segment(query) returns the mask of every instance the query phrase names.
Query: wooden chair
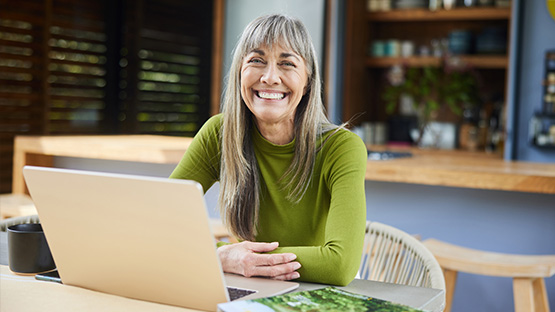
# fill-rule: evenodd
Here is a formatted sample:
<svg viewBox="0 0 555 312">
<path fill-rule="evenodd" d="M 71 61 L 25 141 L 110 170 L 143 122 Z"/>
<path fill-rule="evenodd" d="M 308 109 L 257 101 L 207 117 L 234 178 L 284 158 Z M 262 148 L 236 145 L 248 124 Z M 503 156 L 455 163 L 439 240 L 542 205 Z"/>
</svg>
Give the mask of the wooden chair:
<svg viewBox="0 0 555 312">
<path fill-rule="evenodd" d="M 555 275 L 555 255 L 518 255 L 489 252 L 466 248 L 450 244 L 434 239 L 428 239 L 423 243 L 435 256 L 444 271 L 446 286 L 446 312 L 450 312 L 458 272 L 503 277 L 513 277 L 513 287 L 515 312 L 524 312 L 539 311 L 546 312 L 550 311 L 544 279 Z"/>
<path fill-rule="evenodd" d="M 38 215 L 29 215 L 27 216 L 22 216 L 4 219 L 0 221 L 0 232 L 7 232 L 7 229 L 9 226 L 21 224 L 27 224 L 40 223 L 40 221 Z"/>
<path fill-rule="evenodd" d="M 418 240 L 407 233 L 393 227 L 377 222 L 367 222 L 367 227 L 364 245 L 363 254 L 359 271 L 359 278 L 399 284 L 440 289 L 445 290 L 445 283 L 442 270 L 439 264 L 430 251 Z"/>
<path fill-rule="evenodd" d="M 224 225 L 220 219 L 212 219 L 211 217 L 210 221 L 210 225 L 212 230 L 212 232 L 216 240 L 220 241 L 221 240 L 226 241 L 232 243 L 236 243 L 238 242 L 236 238 L 232 235 L 230 233 Z"/>
<path fill-rule="evenodd" d="M 20 216 L 35 215 L 37 214 L 37 212 L 33 202 L 29 195 L 23 194 L 0 194 L 0 219 L 4 219 L 16 217 Z"/>
</svg>

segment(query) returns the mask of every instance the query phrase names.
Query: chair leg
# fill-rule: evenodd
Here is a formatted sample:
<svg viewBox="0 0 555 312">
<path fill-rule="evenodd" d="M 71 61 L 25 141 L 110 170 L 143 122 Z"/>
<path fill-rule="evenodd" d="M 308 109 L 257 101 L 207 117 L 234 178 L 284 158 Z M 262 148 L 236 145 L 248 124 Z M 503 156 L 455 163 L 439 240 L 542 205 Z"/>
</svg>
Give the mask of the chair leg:
<svg viewBox="0 0 555 312">
<path fill-rule="evenodd" d="M 457 277 L 457 271 L 446 269 L 444 269 L 444 275 L 446 287 L 446 300 L 444 312 L 450 312 L 452 304 L 454 293 Z"/>
<path fill-rule="evenodd" d="M 545 284 L 545 280 L 542 278 L 537 278 L 533 281 L 534 299 L 535 303 L 536 311 L 545 312 L 550 312 L 548 297 Z"/>
<path fill-rule="evenodd" d="M 525 312 L 529 311 L 544 312 L 548 312 L 550 311 L 544 279 L 540 278 L 513 278 L 513 287 L 515 307 L 515 312 Z"/>
</svg>

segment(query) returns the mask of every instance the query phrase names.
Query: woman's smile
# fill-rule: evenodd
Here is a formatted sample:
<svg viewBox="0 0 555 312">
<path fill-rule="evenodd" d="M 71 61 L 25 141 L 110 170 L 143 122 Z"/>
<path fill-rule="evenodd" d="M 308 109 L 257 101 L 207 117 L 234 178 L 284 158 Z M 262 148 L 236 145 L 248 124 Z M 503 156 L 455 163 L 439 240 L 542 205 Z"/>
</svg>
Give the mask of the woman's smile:
<svg viewBox="0 0 555 312">
<path fill-rule="evenodd" d="M 280 100 L 284 99 L 287 95 L 287 93 L 272 91 L 258 91 L 254 90 L 255 94 L 260 98 L 266 100 Z"/>
</svg>

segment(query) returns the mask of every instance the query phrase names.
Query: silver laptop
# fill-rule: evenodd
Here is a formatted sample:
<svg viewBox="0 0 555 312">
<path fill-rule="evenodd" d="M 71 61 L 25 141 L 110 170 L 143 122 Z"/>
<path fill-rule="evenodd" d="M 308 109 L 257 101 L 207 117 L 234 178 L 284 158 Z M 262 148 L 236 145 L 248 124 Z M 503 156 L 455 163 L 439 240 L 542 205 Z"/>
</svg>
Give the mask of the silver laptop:
<svg viewBox="0 0 555 312">
<path fill-rule="evenodd" d="M 247 278 L 230 274 L 223 274 L 216 250 L 215 240 L 211 232 L 201 186 L 193 181 L 49 168 L 26 166 L 23 170 L 25 180 L 38 212 L 48 242 L 63 283 L 117 295 L 149 301 L 203 310 L 216 311 L 218 303 L 230 301 L 227 286 L 256 291 L 240 299 L 251 299 L 285 293 L 298 287 L 299 283 L 278 281 L 262 278 Z"/>
</svg>

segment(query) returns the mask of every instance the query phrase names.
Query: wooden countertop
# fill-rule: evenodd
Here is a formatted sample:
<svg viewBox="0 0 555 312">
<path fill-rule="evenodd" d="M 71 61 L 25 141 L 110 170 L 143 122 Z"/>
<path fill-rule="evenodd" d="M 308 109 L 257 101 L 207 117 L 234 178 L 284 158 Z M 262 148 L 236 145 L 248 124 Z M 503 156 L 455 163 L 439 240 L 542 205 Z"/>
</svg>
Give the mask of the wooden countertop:
<svg viewBox="0 0 555 312">
<path fill-rule="evenodd" d="M 555 164 L 504 161 L 501 156 L 475 152 L 432 150 L 425 150 L 410 148 L 395 151 L 411 151 L 413 157 L 379 161 L 368 160 L 366 180 L 469 188 L 555 194 Z M 25 188 L 22 177 L 21 170 L 24 165 L 38 165 L 53 166 L 52 156 L 60 156 L 155 163 L 177 164 L 192 140 L 191 138 L 148 135 L 95 135 L 93 136 L 17 136 L 15 140 L 13 186 L 13 193 L 25 193 Z M 370 150 L 384 150 L 389 148 L 382 146 L 371 146 Z"/>
<path fill-rule="evenodd" d="M 370 146 L 372 151 L 389 150 L 413 153 L 412 157 L 388 160 L 368 161 L 366 176 L 366 180 L 458 187 L 467 188 L 555 194 L 555 163 L 538 163 L 514 161 L 504 161 L 500 155 L 478 152 L 473 152 L 453 150 L 427 150 L 415 148 L 395 149 L 382 146 Z"/>
</svg>

